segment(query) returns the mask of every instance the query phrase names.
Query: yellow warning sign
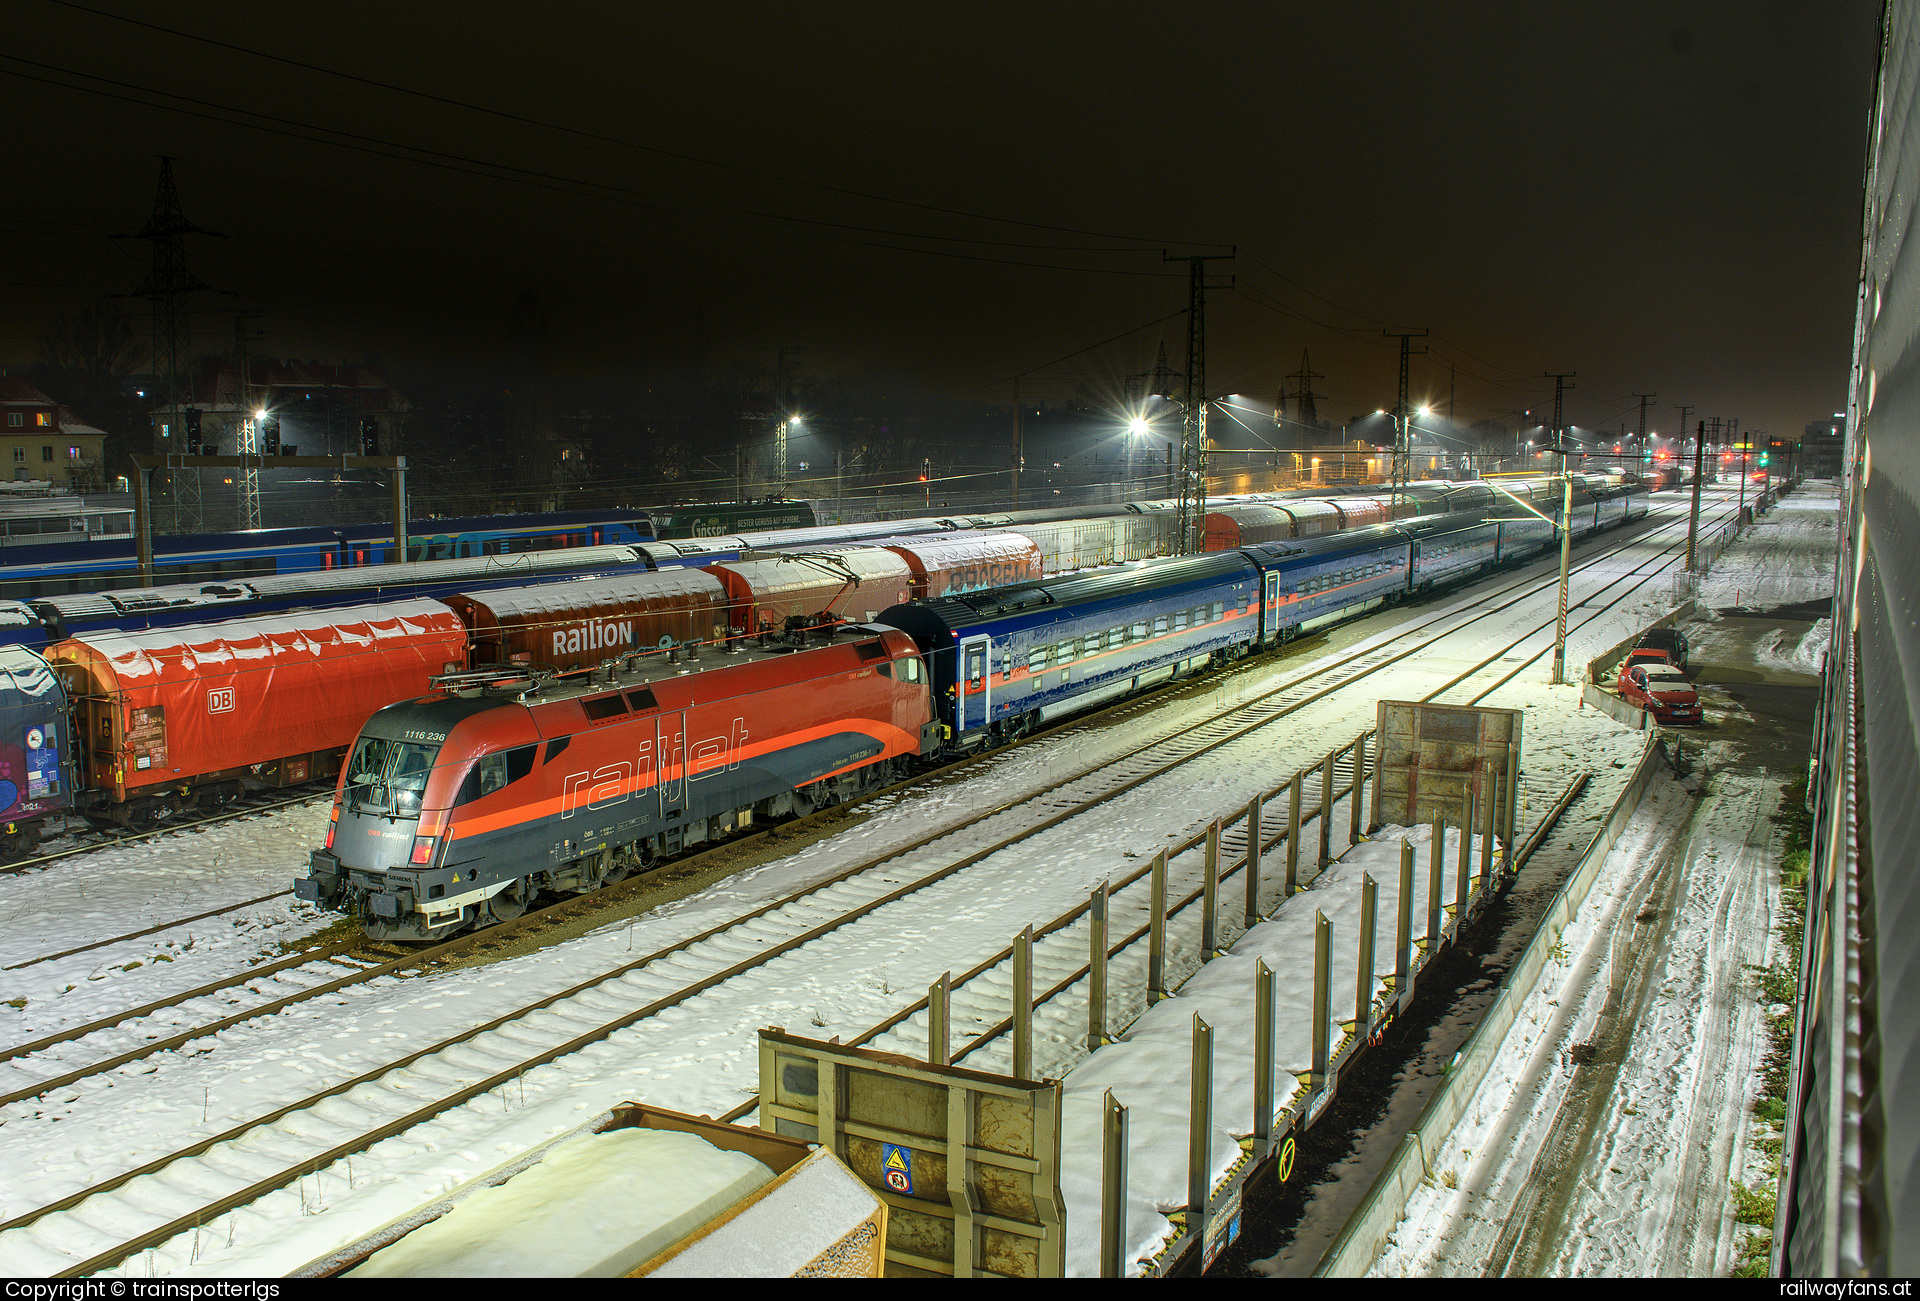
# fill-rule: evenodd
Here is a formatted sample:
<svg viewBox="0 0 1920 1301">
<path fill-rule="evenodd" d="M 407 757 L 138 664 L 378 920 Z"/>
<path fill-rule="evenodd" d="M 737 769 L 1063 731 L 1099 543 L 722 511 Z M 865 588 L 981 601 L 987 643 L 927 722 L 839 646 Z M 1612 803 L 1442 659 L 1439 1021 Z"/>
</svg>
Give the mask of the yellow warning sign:
<svg viewBox="0 0 1920 1301">
<path fill-rule="evenodd" d="M 889 1146 L 883 1165 L 887 1168 L 892 1169 L 906 1170 L 908 1166 L 900 1148 Z"/>
</svg>

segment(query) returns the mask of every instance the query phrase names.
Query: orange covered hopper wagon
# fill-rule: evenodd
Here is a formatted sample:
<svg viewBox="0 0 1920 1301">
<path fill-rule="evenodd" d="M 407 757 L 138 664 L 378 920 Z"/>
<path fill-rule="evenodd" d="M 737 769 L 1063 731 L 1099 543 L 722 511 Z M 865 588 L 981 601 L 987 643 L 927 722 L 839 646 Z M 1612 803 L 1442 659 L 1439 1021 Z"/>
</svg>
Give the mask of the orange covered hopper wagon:
<svg viewBox="0 0 1920 1301">
<path fill-rule="evenodd" d="M 444 598 L 471 630 L 474 666 L 514 662 L 551 665 L 564 671 L 589 668 L 626 653 L 725 638 L 730 621 L 728 591 L 719 580 L 701 570 L 688 568 L 455 595 Z"/>
<path fill-rule="evenodd" d="M 284 786 L 330 776 L 369 715 L 386 705 L 427 692 L 432 676 L 465 668 L 467 632 L 454 611 L 434 600 L 410 600 L 379 605 L 290 613 L 139 632 L 86 634 L 58 643 L 47 650 L 74 703 L 78 747 L 89 769 L 89 785 L 112 796 L 114 815 L 135 820 L 185 796 L 212 803 L 252 786 Z"/>
<path fill-rule="evenodd" d="M 914 599 L 923 600 L 1041 579 L 1043 575 L 1041 549 L 1033 539 L 1019 534 L 994 532 L 964 532 L 926 537 L 875 539 L 870 544 L 885 548 L 903 557 L 911 567 Z"/>
<path fill-rule="evenodd" d="M 787 554 L 711 565 L 705 570 L 724 584 L 732 609 L 732 624 L 752 636 L 843 621 L 869 621 L 882 611 L 913 599 L 913 574 L 905 557 L 880 547 L 865 547 Z"/>
</svg>

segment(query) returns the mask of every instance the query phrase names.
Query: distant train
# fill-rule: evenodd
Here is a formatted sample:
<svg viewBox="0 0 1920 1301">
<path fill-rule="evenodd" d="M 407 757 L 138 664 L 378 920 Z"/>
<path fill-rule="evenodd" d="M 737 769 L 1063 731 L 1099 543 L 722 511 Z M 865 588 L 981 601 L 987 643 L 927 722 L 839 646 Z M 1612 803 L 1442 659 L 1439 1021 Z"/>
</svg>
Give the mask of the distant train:
<svg viewBox="0 0 1920 1301">
<path fill-rule="evenodd" d="M 336 528 L 280 528 L 225 534 L 156 536 L 153 541 L 156 584 L 226 584 L 268 576 L 309 573 L 388 563 L 395 545 L 390 523 Z M 642 510 L 609 511 L 411 521 L 406 558 L 413 561 L 515 555 L 530 551 L 645 541 L 653 536 L 651 518 Z M 0 554 L 0 600 L 27 602 L 42 597 L 138 588 L 141 582 L 134 540 L 121 537 L 6 547 Z"/>
<path fill-rule="evenodd" d="M 295 886 L 299 896 L 350 915 L 377 939 L 431 939 L 518 916 L 542 892 L 588 892 L 661 859 L 759 821 L 811 810 L 894 780 L 913 762 L 1016 741 L 1044 720 L 1118 698 L 1285 641 L 1305 630 L 1542 554 L 1557 536 L 1557 526 L 1524 514 L 1492 519 L 1474 509 L 1360 527 L 1346 531 L 900 603 L 863 620 L 824 626 L 796 649 L 738 637 L 711 648 L 705 663 L 624 651 L 581 673 L 547 674 L 511 666 L 438 678 L 439 690 L 381 708 L 362 727 L 336 790 L 326 841 Z M 1587 533 L 1644 512 L 1644 499 L 1613 512 L 1575 517 L 1573 528 Z"/>
</svg>

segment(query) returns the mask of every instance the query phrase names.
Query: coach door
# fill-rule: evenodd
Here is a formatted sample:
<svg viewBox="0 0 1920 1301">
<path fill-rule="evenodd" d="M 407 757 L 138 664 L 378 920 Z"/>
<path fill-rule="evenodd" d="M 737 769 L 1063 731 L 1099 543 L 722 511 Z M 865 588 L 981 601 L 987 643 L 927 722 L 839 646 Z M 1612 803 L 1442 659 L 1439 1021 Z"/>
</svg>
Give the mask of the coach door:
<svg viewBox="0 0 1920 1301">
<path fill-rule="evenodd" d="M 984 635 L 963 640 L 960 644 L 960 674 L 956 696 L 956 732 L 986 725 L 990 717 L 991 674 L 989 670 L 990 656 L 990 639 Z"/>
<path fill-rule="evenodd" d="M 664 818 L 685 811 L 687 787 L 686 756 L 686 711 L 663 710 L 656 718 L 655 753 L 658 757 L 656 788 L 659 796 L 660 816 Z"/>
<path fill-rule="evenodd" d="M 1263 605 L 1264 613 L 1261 621 L 1259 633 L 1262 640 L 1272 640 L 1277 634 L 1279 621 L 1278 616 L 1280 575 L 1278 571 L 1269 571 L 1264 576 L 1264 598 Z"/>
</svg>

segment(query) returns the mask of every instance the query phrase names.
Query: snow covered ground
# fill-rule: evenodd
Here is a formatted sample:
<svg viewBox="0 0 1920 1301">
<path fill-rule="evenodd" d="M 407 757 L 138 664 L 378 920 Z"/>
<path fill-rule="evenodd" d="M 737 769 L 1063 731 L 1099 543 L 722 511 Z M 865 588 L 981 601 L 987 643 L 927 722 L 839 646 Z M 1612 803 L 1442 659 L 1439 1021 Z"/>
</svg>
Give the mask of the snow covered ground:
<svg viewBox="0 0 1920 1301">
<path fill-rule="evenodd" d="M 1769 818 L 1804 759 L 1804 745 L 1750 746 L 1752 720 L 1734 706 L 1705 735 L 1684 787 L 1660 776 L 1604 865 L 1585 906 L 1570 927 L 1445 1150 L 1452 1155 L 1417 1192 L 1373 1272 L 1380 1275 L 1715 1276 L 1727 1273 L 1737 1243 L 1729 1188 L 1767 1160 L 1752 1144 L 1751 1107 L 1765 1030 L 1750 968 L 1774 961 L 1779 856 Z M 1720 557 L 1699 590 L 1700 613 L 1687 626 L 1695 664 L 1750 687 L 1789 691 L 1812 681 L 1830 624 L 1811 617 L 1832 594 L 1837 497 L 1830 484 L 1810 483 L 1788 496 Z"/>
<path fill-rule="evenodd" d="M 288 1271 L 622 1100 L 719 1115 L 755 1089 L 756 1030 L 772 1023 L 824 1037 L 853 1037 L 918 997 L 942 971 L 963 969 L 1004 945 L 1021 926 L 1059 914 L 1163 845 L 1185 837 L 1372 724 L 1377 700 L 1421 697 L 1527 625 L 1552 621 L 1552 588 L 1442 649 L 1419 656 L 1132 794 L 1099 819 L 917 894 L 837 941 L 788 954 L 752 981 L 726 986 L 518 1080 L 127 1263 L 125 1273 L 259 1274 Z M 1 1112 L 10 1176 L 0 1187 L 0 1219 L 13 1216 L 400 1055 L 825 878 L 878 849 L 970 820 L 1056 775 L 1136 750 L 1146 736 L 1178 733 L 1218 705 L 1256 693 L 1313 667 L 1303 658 L 1262 660 L 1112 727 L 1045 739 L 994 758 L 965 779 L 876 802 L 855 828 L 642 916 L 530 955 L 479 967 L 369 983 Z M 0 879 L 0 950 L 10 962 L 278 888 L 301 870 L 325 813 L 302 810 L 102 853 L 34 876 Z M 245 966 L 279 942 L 327 920 L 284 900 L 239 923 L 199 924 L 131 945 L 7 973 L 0 1042 L 17 1043 Z M 397 1114 L 457 1083 L 496 1072 L 517 1050 L 509 1027 L 446 1063 L 403 1071 L 124 1190 L 150 1221 L 192 1211 L 200 1186 L 263 1177 L 292 1135 L 347 1134 L 373 1114 Z M 1577 688 L 1547 686 L 1544 660 L 1483 702 L 1527 709 L 1523 827 L 1536 820 L 1576 772 L 1598 768 L 1600 785 L 1622 782 L 1639 740 L 1577 704 Z M 1576 610 L 1568 661 L 1575 666 L 1659 613 L 1672 586 L 1651 558 L 1672 532 L 1575 577 L 1575 599 L 1657 573 L 1615 611 Z M 121 1229 L 124 1211 L 106 1207 L 83 1219 L 64 1216 L 0 1235 L 0 1272 L 31 1275 L 65 1267 Z M 1066 1074 L 1071 1098 L 1083 1097 L 1067 998 L 1038 1066 Z M 1363 643 L 1407 622 L 1475 604 L 1472 591 L 1371 619 L 1342 638 Z M 1137 1196 L 1159 1208 L 1184 1201 L 1184 1153 L 1178 1191 L 1161 1187 L 1143 1150 Z M 1335 914 L 1357 872 L 1334 871 L 1303 898 Z M 1186 1056 L 1169 1048 L 1161 1083 L 1184 1099 Z M 1097 1208 L 1070 1193 L 1074 1237 Z M 1282 986 L 1310 956 L 1289 941 Z M 1683 498 L 1656 498 L 1656 511 L 1685 511 Z M 1133 998 L 1116 963 L 1116 1003 Z M 903 880 L 923 866 L 911 856 L 897 867 Z M 1542 644 L 1537 633 L 1513 665 Z"/>
<path fill-rule="evenodd" d="M 1659 778 L 1604 866 L 1579 916 L 1562 934 L 1552 961 L 1445 1149 L 1451 1156 L 1415 1194 L 1375 1272 L 1380 1275 L 1716 1276 L 1728 1271 L 1734 1240 L 1727 1180 L 1738 1177 L 1745 1154 L 1743 1117 L 1762 1045 L 1760 1009 L 1742 964 L 1765 962 L 1775 899 L 1770 813 L 1777 804 L 1777 787 L 1760 776 L 1728 775 L 1698 806 L 1670 779 Z"/>
</svg>

